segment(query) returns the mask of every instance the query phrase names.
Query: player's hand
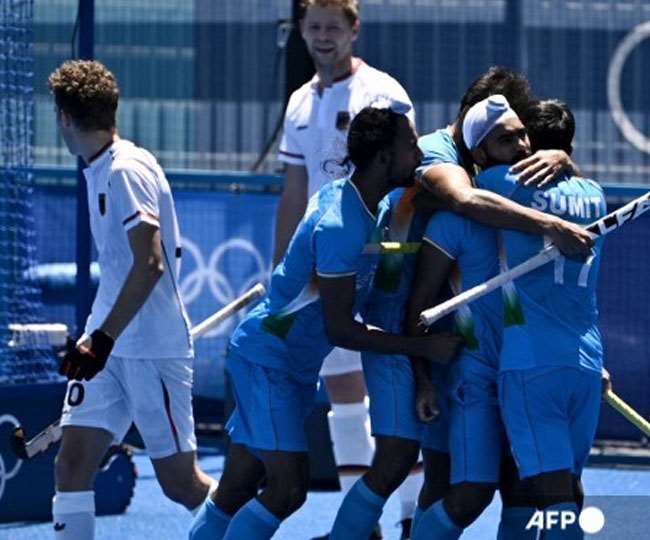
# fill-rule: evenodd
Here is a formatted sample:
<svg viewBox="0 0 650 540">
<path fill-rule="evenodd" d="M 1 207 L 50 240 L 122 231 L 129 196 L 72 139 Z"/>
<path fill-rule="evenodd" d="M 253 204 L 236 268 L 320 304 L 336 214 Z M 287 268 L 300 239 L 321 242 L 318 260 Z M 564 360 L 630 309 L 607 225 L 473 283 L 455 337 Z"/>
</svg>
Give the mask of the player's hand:
<svg viewBox="0 0 650 540">
<path fill-rule="evenodd" d="M 610 373 L 603 366 L 602 371 L 601 377 L 602 387 L 602 392 L 603 398 L 607 393 L 607 392 L 612 390 L 612 385 Z"/>
<path fill-rule="evenodd" d="M 532 155 L 516 163 L 508 171 L 514 174 L 518 174 L 518 182 L 526 186 L 531 186 L 542 187 L 552 181 L 560 175 L 564 169 L 571 169 L 571 161 L 568 155 L 563 150 L 539 150 Z"/>
<path fill-rule="evenodd" d="M 553 244 L 557 246 L 564 255 L 570 257 L 586 257 L 590 255 L 594 241 L 590 233 L 580 226 L 576 224 L 557 218 L 551 220 L 550 225 L 546 231 Z"/>
<path fill-rule="evenodd" d="M 113 338 L 101 330 L 95 330 L 87 339 L 75 344 L 70 340 L 67 351 L 63 358 L 59 369 L 59 373 L 65 376 L 70 380 L 90 380 L 104 368 L 114 344 Z"/>
<path fill-rule="evenodd" d="M 438 418 L 440 412 L 437 405 L 437 392 L 431 380 L 416 382 L 416 412 L 419 419 L 423 422 L 430 422 Z"/>
<path fill-rule="evenodd" d="M 82 352 L 84 352 L 91 349 L 92 341 L 91 337 L 88 335 L 84 333 L 80 338 L 78 338 L 75 345 L 77 349 L 78 349 Z"/>
<path fill-rule="evenodd" d="M 432 361 L 443 364 L 447 364 L 455 357 L 458 350 L 462 343 L 462 338 L 454 334 L 447 332 L 429 334 L 423 337 L 424 345 L 419 354 L 424 357 Z"/>
</svg>

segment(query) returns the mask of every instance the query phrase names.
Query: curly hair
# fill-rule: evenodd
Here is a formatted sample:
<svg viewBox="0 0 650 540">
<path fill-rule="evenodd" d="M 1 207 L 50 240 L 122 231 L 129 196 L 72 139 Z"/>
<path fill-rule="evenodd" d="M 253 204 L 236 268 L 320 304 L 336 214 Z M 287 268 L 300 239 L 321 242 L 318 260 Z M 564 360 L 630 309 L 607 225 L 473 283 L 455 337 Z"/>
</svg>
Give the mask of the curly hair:
<svg viewBox="0 0 650 540">
<path fill-rule="evenodd" d="M 348 159 L 358 169 L 363 170 L 370 164 L 377 153 L 390 147 L 395 140 L 399 128 L 398 119 L 403 116 L 387 108 L 364 107 L 354 118 L 350 126 L 347 141 Z"/>
<path fill-rule="evenodd" d="M 359 8 L 357 0 L 301 0 L 300 8 L 302 16 L 303 18 L 306 11 L 309 7 L 334 8 L 338 8 L 342 9 L 344 14 L 351 26 L 352 26 L 359 20 Z"/>
<path fill-rule="evenodd" d="M 104 130 L 109 130 L 115 127 L 115 119 L 119 96 L 119 91 L 116 79 L 112 73 L 100 62 L 83 60 L 66 61 L 48 77 L 48 86 L 54 97 L 56 105 L 59 109 L 70 115 L 77 127 L 83 131 Z"/>
</svg>

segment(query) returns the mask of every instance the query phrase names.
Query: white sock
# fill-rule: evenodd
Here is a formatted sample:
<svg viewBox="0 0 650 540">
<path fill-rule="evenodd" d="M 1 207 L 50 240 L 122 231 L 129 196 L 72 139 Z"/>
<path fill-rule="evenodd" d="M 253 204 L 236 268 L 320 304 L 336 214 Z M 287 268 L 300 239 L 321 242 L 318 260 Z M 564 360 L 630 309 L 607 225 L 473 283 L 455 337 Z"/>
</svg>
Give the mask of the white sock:
<svg viewBox="0 0 650 540">
<path fill-rule="evenodd" d="M 423 484 L 424 476 L 422 471 L 409 474 L 409 475 L 399 487 L 398 490 L 401 508 L 401 516 L 400 521 L 406 519 L 413 518 L 417 504 L 418 497 Z"/>
<path fill-rule="evenodd" d="M 337 467 L 370 467 L 374 452 L 374 441 L 370 434 L 370 429 L 368 413 L 368 408 L 366 402 L 356 403 L 332 403 L 331 410 L 328 414 L 328 420 L 331 438 L 333 443 L 334 456 Z M 349 472 L 339 475 L 342 493 L 343 497 L 353 484 L 360 478 L 361 474 Z"/>
<path fill-rule="evenodd" d="M 52 505 L 52 510 L 55 535 L 55 540 L 94 540 L 95 518 L 95 506 L 94 491 L 62 492 L 56 491 Z"/>
</svg>

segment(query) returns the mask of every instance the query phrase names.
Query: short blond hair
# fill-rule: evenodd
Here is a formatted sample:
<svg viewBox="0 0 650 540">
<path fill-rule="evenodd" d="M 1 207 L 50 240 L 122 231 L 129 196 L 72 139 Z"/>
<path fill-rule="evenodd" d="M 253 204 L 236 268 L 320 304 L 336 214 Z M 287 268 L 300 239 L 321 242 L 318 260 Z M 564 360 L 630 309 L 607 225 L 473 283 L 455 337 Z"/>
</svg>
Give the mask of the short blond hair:
<svg viewBox="0 0 650 540">
<path fill-rule="evenodd" d="M 84 60 L 73 60 L 65 62 L 48 76 L 48 86 L 54 97 L 56 105 L 59 109 L 70 115 L 77 126 L 83 131 L 104 130 L 109 130 L 115 127 L 115 119 L 119 96 L 119 90 L 116 79 L 112 73 L 100 62 Z"/>
<path fill-rule="evenodd" d="M 307 9 L 311 7 L 332 8 L 340 8 L 352 27 L 359 19 L 359 11 L 358 0 L 301 0 L 301 10 L 303 18 Z"/>
</svg>

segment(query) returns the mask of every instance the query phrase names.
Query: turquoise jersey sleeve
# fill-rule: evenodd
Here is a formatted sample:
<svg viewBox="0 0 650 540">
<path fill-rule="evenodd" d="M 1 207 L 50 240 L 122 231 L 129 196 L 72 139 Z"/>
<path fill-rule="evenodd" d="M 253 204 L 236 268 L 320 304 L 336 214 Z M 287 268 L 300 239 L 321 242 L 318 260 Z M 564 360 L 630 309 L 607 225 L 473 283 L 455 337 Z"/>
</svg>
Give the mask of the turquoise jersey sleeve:
<svg viewBox="0 0 650 540">
<path fill-rule="evenodd" d="M 517 177 L 509 172 L 509 167 L 501 165 L 487 169 L 475 177 L 475 182 L 479 188 L 491 191 L 508 198 L 512 198 L 515 193 L 521 185 L 517 181 Z"/>
<path fill-rule="evenodd" d="M 427 225 L 424 236 L 424 240 L 445 253 L 451 259 L 456 260 L 461 252 L 465 241 L 466 232 L 468 221 L 462 217 L 451 212 L 443 211 L 441 212 L 436 212 L 430 219 Z"/>
<path fill-rule="evenodd" d="M 460 165 L 461 161 L 458 150 L 451 136 L 446 129 L 439 129 L 439 130 L 419 138 L 418 144 L 423 155 L 420 165 L 417 169 L 418 176 L 422 174 L 425 169 L 431 166 L 446 163 Z"/>
<path fill-rule="evenodd" d="M 314 229 L 312 245 L 314 249 L 316 272 L 320 277 L 339 277 L 355 275 L 358 269 L 360 256 L 365 245 L 366 223 L 351 224 L 352 215 L 346 216 L 345 220 L 336 212 L 329 210 L 321 219 Z"/>
</svg>

